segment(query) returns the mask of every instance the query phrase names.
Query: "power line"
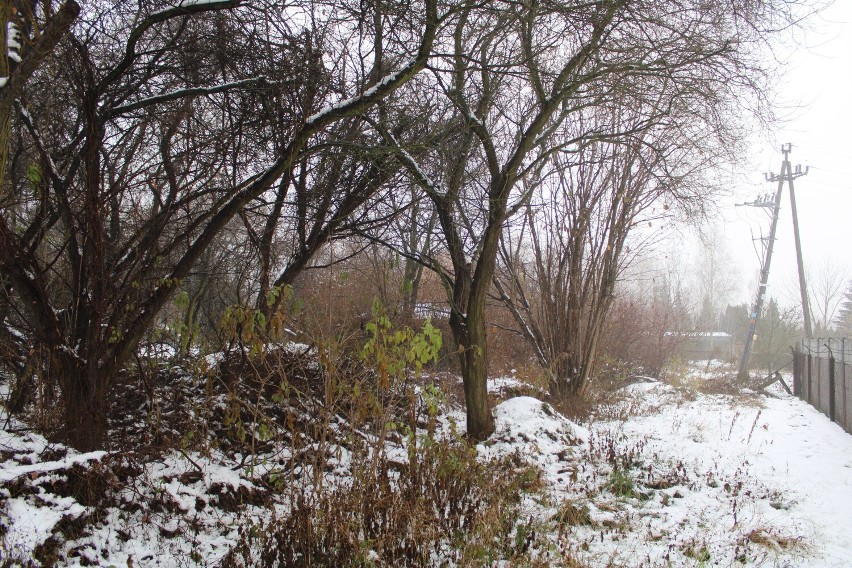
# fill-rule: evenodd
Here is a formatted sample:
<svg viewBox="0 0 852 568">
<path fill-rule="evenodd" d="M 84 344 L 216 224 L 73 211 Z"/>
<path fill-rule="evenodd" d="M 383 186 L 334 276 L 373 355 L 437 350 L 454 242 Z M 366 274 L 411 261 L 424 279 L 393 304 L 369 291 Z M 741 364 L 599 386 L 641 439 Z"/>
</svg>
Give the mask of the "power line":
<svg viewBox="0 0 852 568">
<path fill-rule="evenodd" d="M 799 149 L 807 150 L 818 153 L 852 160 L 852 155 L 835 153 L 830 151 L 813 147 L 796 145 Z"/>
<path fill-rule="evenodd" d="M 847 190 L 852 190 L 852 186 L 848 186 L 833 184 L 817 181 L 813 181 L 811 185 L 821 185 L 819 186 L 829 187 L 837 189 Z"/>
<path fill-rule="evenodd" d="M 836 174 L 844 176 L 848 176 L 848 172 L 841 172 L 841 171 L 814 165 L 808 166 L 812 169 Z M 852 160 L 852 157 L 848 158 L 848 159 Z"/>
</svg>

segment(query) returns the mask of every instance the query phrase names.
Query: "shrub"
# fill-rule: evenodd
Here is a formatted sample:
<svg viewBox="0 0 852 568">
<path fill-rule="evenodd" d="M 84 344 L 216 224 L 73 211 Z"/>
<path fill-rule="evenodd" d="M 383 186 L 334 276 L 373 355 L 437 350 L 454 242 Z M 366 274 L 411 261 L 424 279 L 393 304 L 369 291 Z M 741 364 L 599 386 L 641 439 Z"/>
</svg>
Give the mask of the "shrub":
<svg viewBox="0 0 852 568">
<path fill-rule="evenodd" d="M 289 512 L 263 527 L 251 526 L 241 531 L 239 543 L 223 561 L 223 565 L 252 566 L 370 566 L 375 565 L 430 566 L 437 554 L 454 556 L 451 560 L 462 565 L 478 565 L 500 559 L 512 559 L 525 553 L 536 541 L 536 533 L 522 522 L 519 507 L 528 474 L 518 474 L 506 460 L 485 463 L 477 460 L 476 451 L 459 439 L 439 441 L 430 439 L 422 443 L 412 464 L 403 466 L 384 457 L 375 471 L 363 462 L 357 465 L 351 480 L 312 494 L 297 494 Z"/>
</svg>

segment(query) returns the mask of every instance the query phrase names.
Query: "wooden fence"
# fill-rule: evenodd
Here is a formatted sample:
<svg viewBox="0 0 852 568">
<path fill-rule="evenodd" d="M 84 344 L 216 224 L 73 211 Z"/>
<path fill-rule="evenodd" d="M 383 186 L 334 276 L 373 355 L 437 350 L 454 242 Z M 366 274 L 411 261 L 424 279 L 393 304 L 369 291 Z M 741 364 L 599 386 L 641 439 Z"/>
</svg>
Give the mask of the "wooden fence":
<svg viewBox="0 0 852 568">
<path fill-rule="evenodd" d="M 811 404 L 841 426 L 848 432 L 852 433 L 852 339 L 803 338 L 800 344 L 794 350 L 794 394 Z"/>
</svg>

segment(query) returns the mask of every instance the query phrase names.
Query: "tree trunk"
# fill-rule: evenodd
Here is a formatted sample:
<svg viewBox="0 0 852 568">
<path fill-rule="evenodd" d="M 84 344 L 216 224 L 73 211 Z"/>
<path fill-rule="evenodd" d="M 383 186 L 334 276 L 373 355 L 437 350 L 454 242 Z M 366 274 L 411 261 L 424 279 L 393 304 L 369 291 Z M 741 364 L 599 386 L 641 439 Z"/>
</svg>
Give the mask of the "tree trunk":
<svg viewBox="0 0 852 568">
<path fill-rule="evenodd" d="M 484 305 L 478 307 L 470 305 L 465 321 L 451 316 L 451 327 L 458 350 L 466 404 L 466 414 L 467 434 L 472 440 L 479 441 L 487 439 L 496 429 L 488 398 L 487 387 L 488 366 L 484 316 Z"/>
<path fill-rule="evenodd" d="M 69 368 L 66 364 L 58 367 L 61 374 L 62 397 L 64 405 L 64 441 L 70 446 L 81 452 L 87 452 L 102 448 L 107 429 L 108 408 L 106 402 L 106 387 L 109 383 L 107 375 L 96 370 L 86 368 L 89 366 Z"/>
<path fill-rule="evenodd" d="M 486 255 L 490 252 L 486 246 L 473 278 L 470 274 L 471 265 L 456 266 L 455 286 L 453 293 L 454 303 L 450 319 L 450 325 L 458 347 L 466 404 L 467 435 L 473 440 L 480 441 L 487 439 L 496 429 L 488 398 L 487 388 L 488 368 L 485 313 L 485 301 L 487 292 L 493 273 L 493 262 L 496 258 L 496 249 L 491 259 L 491 265 Z M 492 237 L 491 242 L 497 243 Z"/>
<path fill-rule="evenodd" d="M 414 319 L 416 306 L 419 298 L 419 290 L 422 273 L 422 264 L 410 258 L 406 258 L 404 262 L 403 276 L 402 307 L 402 314 L 405 320 L 408 321 Z"/>
<path fill-rule="evenodd" d="M 189 298 L 183 317 L 183 327 L 179 336 L 178 349 L 178 356 L 179 360 L 184 360 L 187 356 L 194 345 L 196 341 L 198 333 L 198 312 L 207 295 L 207 290 L 210 279 L 210 274 L 206 272 L 201 275 L 198 287 Z"/>
<path fill-rule="evenodd" d="M 575 394 L 578 387 L 578 382 L 575 376 L 576 372 L 573 359 L 565 353 L 557 355 L 556 360 L 551 363 L 551 368 L 549 384 L 549 392 L 552 397 L 557 400 L 564 400 L 571 397 Z"/>
<path fill-rule="evenodd" d="M 563 353 L 556 360 L 552 365 L 551 376 L 549 383 L 549 393 L 554 399 L 561 400 L 583 396 L 587 390 L 590 367 L 593 354 L 584 354 L 580 357 L 571 357 Z"/>
</svg>

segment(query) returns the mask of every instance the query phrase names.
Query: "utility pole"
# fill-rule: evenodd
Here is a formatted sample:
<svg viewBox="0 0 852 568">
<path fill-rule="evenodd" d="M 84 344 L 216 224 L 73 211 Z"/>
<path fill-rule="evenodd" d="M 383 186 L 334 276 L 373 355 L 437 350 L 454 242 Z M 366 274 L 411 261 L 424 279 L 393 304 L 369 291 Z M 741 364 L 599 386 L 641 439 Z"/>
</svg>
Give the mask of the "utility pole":
<svg viewBox="0 0 852 568">
<path fill-rule="evenodd" d="M 756 330 L 756 323 L 762 308 L 765 297 L 778 220 L 783 183 L 783 179 L 779 179 L 774 199 L 770 201 L 768 196 L 758 199 L 754 202 L 742 204 L 757 207 L 766 207 L 771 208 L 772 218 L 765 256 L 762 263 L 758 288 L 756 298 L 749 316 L 749 325 L 745 340 L 744 349 L 738 373 L 738 379 L 748 379 L 748 364 L 751 350 Z"/>
<path fill-rule="evenodd" d="M 793 212 L 795 236 L 799 266 L 800 288 L 802 295 L 806 326 L 806 331 L 810 337 L 810 313 L 805 282 L 795 205 L 795 198 L 793 194 L 793 180 L 807 174 L 807 167 L 803 173 L 799 164 L 794 172 L 788 158 L 791 151 L 791 144 L 784 144 L 781 149 L 783 158 L 780 175 L 770 174 L 766 175 L 766 180 L 777 184 L 774 200 L 770 201 L 767 196 L 752 203 L 742 204 L 757 207 L 767 207 L 772 209 L 772 218 L 766 252 L 761 268 L 760 279 L 756 296 L 749 319 L 749 326 L 745 340 L 744 350 L 740 362 L 738 378 L 743 379 L 748 378 L 748 366 L 751 350 L 755 335 L 757 321 L 761 312 L 765 298 L 779 215 L 781 198 L 784 182 L 787 181 L 791 194 L 791 203 Z"/>
<path fill-rule="evenodd" d="M 800 165 L 797 165 L 794 175 L 791 173 L 788 178 L 788 182 L 790 193 L 791 210 L 793 223 L 795 245 L 796 249 L 798 270 L 802 308 L 804 323 L 804 330 L 807 337 L 813 337 L 812 321 L 806 282 L 798 221 L 796 202 L 793 183 L 793 179 L 807 174 L 809 168 L 807 166 L 803 174 Z M 786 161 L 786 152 L 785 159 L 789 171 L 789 161 Z"/>
</svg>

